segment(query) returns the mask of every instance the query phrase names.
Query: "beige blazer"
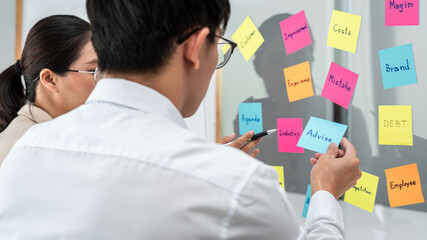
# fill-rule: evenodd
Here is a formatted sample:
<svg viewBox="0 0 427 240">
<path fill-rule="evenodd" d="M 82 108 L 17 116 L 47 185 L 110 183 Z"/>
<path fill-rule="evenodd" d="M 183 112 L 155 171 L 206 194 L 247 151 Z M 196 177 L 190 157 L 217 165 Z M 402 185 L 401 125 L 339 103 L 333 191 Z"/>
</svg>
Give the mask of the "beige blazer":
<svg viewBox="0 0 427 240">
<path fill-rule="evenodd" d="M 0 133 L 0 165 L 6 157 L 13 146 L 18 139 L 22 137 L 27 130 L 32 126 L 36 124 L 51 120 L 52 118 L 50 115 L 40 108 L 31 104 L 26 104 L 19 110 L 18 115 L 8 126 L 4 131 Z"/>
</svg>

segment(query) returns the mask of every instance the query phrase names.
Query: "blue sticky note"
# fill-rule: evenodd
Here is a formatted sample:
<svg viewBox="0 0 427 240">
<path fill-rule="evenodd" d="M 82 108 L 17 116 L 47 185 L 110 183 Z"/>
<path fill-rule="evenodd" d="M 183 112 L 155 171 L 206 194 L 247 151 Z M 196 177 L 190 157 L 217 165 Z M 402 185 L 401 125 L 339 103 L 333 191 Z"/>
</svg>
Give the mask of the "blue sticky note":
<svg viewBox="0 0 427 240">
<path fill-rule="evenodd" d="M 311 186 L 312 185 L 308 184 L 306 196 L 304 204 L 304 206 L 302 214 L 303 217 L 306 218 L 310 202 L 311 198 Z"/>
<path fill-rule="evenodd" d="M 297 146 L 301 147 L 317 152 L 322 153 L 326 153 L 327 150 L 330 143 L 335 143 L 339 145 L 347 129 L 347 125 L 345 125 L 333 122 L 315 117 L 311 117 L 303 132 L 297 145 Z"/>
<path fill-rule="evenodd" d="M 407 85 L 413 84 L 417 83 L 415 67 L 412 44 L 407 44 L 401 46 L 380 50 L 379 53 L 381 68 L 384 89 L 387 89 Z"/>
<path fill-rule="evenodd" d="M 262 104 L 260 103 L 240 103 L 239 106 L 239 123 L 240 135 L 242 135 L 246 133 L 251 130 L 252 130 L 256 133 L 255 134 L 263 131 L 262 116 Z"/>
</svg>

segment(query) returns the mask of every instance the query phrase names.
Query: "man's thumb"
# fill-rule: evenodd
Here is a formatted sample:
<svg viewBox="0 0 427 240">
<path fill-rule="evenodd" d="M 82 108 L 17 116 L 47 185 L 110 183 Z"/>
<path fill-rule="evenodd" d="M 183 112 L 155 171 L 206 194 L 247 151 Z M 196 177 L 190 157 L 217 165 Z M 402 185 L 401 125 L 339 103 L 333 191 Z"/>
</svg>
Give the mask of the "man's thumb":
<svg viewBox="0 0 427 240">
<path fill-rule="evenodd" d="M 339 152 L 338 146 L 334 143 L 330 143 L 330 145 L 329 145 L 327 150 L 326 155 L 328 155 L 333 158 L 336 158 L 338 155 L 338 150 Z"/>
</svg>

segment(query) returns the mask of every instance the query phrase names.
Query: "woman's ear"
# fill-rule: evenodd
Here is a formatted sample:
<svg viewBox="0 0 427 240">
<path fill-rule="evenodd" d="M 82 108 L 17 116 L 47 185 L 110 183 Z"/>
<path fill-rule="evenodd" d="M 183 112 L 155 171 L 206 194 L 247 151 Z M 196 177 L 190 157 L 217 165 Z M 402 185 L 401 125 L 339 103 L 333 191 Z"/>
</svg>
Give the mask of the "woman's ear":
<svg viewBox="0 0 427 240">
<path fill-rule="evenodd" d="M 52 92 L 57 93 L 59 92 L 58 84 L 57 80 L 57 76 L 52 70 L 44 68 L 40 73 L 40 81 L 46 88 L 47 89 Z"/>
<path fill-rule="evenodd" d="M 205 27 L 195 33 L 191 36 L 185 41 L 184 52 L 186 58 L 191 64 L 192 68 L 196 70 L 199 68 L 200 64 L 200 53 L 207 39 L 207 37 L 209 33 L 209 28 Z"/>
</svg>

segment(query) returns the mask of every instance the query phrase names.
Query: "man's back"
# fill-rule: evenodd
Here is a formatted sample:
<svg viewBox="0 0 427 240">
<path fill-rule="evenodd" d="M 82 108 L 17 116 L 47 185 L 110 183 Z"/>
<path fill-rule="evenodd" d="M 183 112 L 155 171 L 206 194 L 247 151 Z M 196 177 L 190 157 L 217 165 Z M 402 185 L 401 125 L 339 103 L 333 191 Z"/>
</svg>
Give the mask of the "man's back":
<svg viewBox="0 0 427 240">
<path fill-rule="evenodd" d="M 18 142 L 4 163 L 0 173 L 0 235 L 1 239 L 96 239 L 216 239 L 222 238 L 261 239 L 269 234 L 263 230 L 277 231 L 272 236 L 296 236 L 301 233 L 291 208 L 285 201 L 286 196 L 280 189 L 274 170 L 238 151 L 207 142 L 188 131 L 179 113 L 167 99 L 153 90 L 138 84 L 118 79 L 106 79 L 101 81 L 85 105 L 61 117 L 33 128 Z M 285 226 L 282 228 L 271 228 L 268 224 Z"/>
</svg>

